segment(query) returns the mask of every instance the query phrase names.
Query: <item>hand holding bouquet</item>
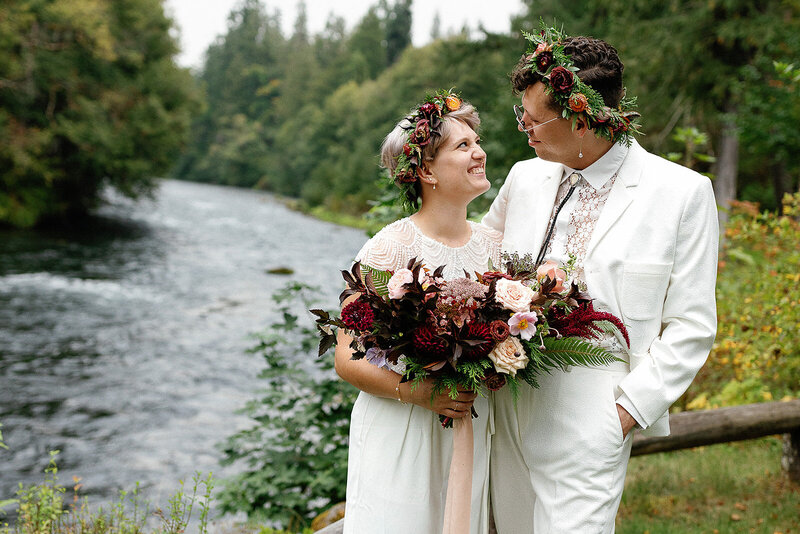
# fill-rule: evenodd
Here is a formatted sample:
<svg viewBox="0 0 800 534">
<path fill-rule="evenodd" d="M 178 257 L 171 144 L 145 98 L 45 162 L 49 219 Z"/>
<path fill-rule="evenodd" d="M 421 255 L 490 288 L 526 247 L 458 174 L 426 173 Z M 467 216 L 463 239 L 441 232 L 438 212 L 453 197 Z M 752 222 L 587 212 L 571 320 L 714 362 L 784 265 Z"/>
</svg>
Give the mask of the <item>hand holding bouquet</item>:
<svg viewBox="0 0 800 534">
<path fill-rule="evenodd" d="M 353 359 L 365 358 L 375 365 L 403 370 L 403 380 L 412 380 L 412 388 L 429 376 L 435 379 L 434 395 L 447 390 L 453 399 L 461 388 L 481 393 L 509 386 L 516 397 L 520 380 L 538 388 L 536 377 L 540 372 L 577 365 L 602 365 L 619 359 L 590 341 L 608 333 L 619 335 L 628 343 L 627 332 L 620 320 L 611 314 L 594 310 L 591 299 L 574 283 L 567 284 L 569 265 L 561 268 L 552 261 L 534 268 L 529 255 L 504 255 L 505 271 L 491 270 L 446 281 L 442 278 L 443 266 L 431 271 L 415 259 L 410 260 L 406 268 L 395 271 L 380 271 L 356 262 L 350 271 L 341 271 L 348 287 L 340 294 L 340 303 L 356 294 L 356 299 L 344 306 L 338 318 L 320 310 L 311 310 L 317 317 L 317 325 L 321 336 L 319 354 L 324 354 L 335 342 L 335 328 L 344 328 L 352 337 Z"/>
</svg>

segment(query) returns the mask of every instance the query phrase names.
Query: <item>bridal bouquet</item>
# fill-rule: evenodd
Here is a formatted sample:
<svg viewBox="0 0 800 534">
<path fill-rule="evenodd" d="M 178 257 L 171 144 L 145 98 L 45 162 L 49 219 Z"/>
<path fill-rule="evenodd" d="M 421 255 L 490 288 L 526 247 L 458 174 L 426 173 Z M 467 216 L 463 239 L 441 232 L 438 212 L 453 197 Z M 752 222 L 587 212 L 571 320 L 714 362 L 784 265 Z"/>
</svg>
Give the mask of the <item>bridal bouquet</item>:
<svg viewBox="0 0 800 534">
<path fill-rule="evenodd" d="M 338 318 L 322 310 L 313 310 L 320 335 L 319 355 L 323 354 L 335 344 L 335 328 L 344 328 L 352 337 L 353 359 L 365 358 L 375 365 L 390 368 L 390 364 L 404 364 L 404 380 L 412 380 L 412 386 L 429 376 L 435 379 L 434 395 L 447 389 L 454 399 L 459 388 L 475 391 L 496 390 L 508 385 L 516 398 L 521 380 L 536 388 L 538 373 L 571 366 L 603 365 L 618 359 L 590 341 L 606 333 L 619 334 L 629 343 L 627 332 L 620 320 L 612 314 L 595 310 L 591 300 L 576 283 L 566 283 L 572 262 L 562 267 L 550 261 L 534 269 L 530 256 L 504 255 L 505 271 L 491 270 L 446 281 L 442 278 L 443 266 L 431 271 L 414 258 L 405 267 L 394 272 L 377 270 L 356 262 L 349 271 L 342 271 L 347 287 L 340 296 L 340 302 L 356 294 L 356 299 L 344 306 Z"/>
</svg>

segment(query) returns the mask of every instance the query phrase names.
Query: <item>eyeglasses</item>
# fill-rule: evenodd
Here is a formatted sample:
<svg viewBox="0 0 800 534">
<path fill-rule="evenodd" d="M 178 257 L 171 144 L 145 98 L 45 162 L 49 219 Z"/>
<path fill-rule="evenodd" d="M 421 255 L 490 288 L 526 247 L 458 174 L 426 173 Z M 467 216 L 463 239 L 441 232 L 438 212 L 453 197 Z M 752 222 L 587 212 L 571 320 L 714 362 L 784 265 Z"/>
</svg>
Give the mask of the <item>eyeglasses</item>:
<svg viewBox="0 0 800 534">
<path fill-rule="evenodd" d="M 527 128 L 523 120 L 524 111 L 525 111 L 522 107 L 518 105 L 513 106 L 515 116 L 518 123 L 520 127 L 523 132 L 527 133 L 535 129 L 562 117 L 557 116 L 553 118 L 539 124 Z"/>
</svg>

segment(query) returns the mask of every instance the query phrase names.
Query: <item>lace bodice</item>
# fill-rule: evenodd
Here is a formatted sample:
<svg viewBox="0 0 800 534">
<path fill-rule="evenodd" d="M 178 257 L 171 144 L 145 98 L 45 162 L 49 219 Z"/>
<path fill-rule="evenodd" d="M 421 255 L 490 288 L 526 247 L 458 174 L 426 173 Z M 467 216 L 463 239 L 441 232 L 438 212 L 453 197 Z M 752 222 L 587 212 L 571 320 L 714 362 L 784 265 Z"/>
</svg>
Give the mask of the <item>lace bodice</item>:
<svg viewBox="0 0 800 534">
<path fill-rule="evenodd" d="M 432 271 L 442 265 L 446 265 L 443 273 L 444 279 L 453 279 L 464 275 L 465 270 L 470 274 L 487 271 L 489 258 L 497 268 L 501 265 L 501 249 L 502 233 L 478 223 L 469 222 L 472 232 L 470 239 L 465 245 L 458 247 L 450 247 L 425 235 L 410 218 L 404 218 L 386 226 L 364 245 L 357 255 L 356 260 L 381 270 L 395 270 L 406 267 L 409 260 L 415 257 L 420 260 Z"/>
</svg>

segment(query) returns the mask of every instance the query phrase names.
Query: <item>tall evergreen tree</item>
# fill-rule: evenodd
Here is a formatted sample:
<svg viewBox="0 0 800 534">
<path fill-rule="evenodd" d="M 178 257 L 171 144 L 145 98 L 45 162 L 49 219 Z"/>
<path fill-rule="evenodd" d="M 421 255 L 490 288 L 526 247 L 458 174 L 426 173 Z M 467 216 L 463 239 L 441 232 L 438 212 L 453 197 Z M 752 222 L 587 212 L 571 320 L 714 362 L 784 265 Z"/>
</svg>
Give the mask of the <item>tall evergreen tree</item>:
<svg viewBox="0 0 800 534">
<path fill-rule="evenodd" d="M 396 0 L 393 6 L 389 9 L 387 14 L 385 38 L 386 42 L 387 62 L 390 65 L 396 61 L 399 56 L 411 43 L 412 14 L 411 9 L 412 0 Z"/>
</svg>

